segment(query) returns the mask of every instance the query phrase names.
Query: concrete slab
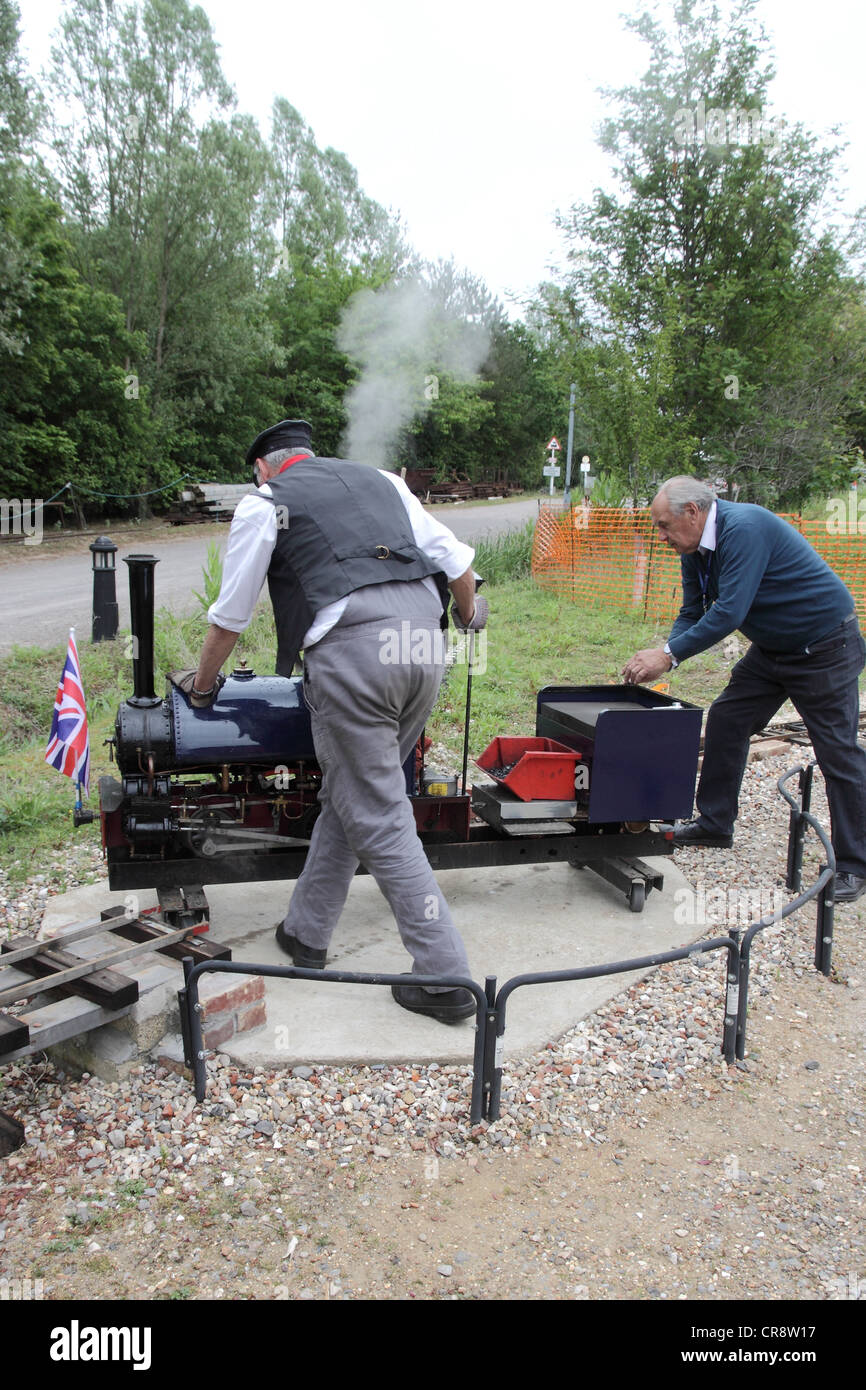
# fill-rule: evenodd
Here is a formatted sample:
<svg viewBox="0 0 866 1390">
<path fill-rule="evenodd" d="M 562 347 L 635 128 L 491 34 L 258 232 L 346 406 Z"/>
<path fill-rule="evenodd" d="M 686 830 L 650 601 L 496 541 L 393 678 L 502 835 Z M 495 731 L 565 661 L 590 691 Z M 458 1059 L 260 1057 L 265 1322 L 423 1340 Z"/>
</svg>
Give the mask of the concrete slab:
<svg viewBox="0 0 866 1390">
<path fill-rule="evenodd" d="M 556 863 L 444 872 L 440 879 L 467 947 L 474 978 L 483 985 L 486 975 L 496 975 L 499 987 L 518 974 L 570 969 L 654 954 L 686 945 L 703 935 L 702 927 L 677 923 L 678 890 L 689 892 L 687 881 L 668 858 L 647 861 L 666 878 L 663 892 L 650 892 L 643 913 L 631 913 L 623 896 L 590 871 Z M 471 1020 L 449 1027 L 398 1008 L 387 987 L 269 978 L 266 982 L 267 1025 L 232 1039 L 222 1050 L 247 1065 L 422 1062 L 471 1063 L 475 1028 Z M 533 986 L 516 990 L 508 1005 L 505 1057 L 538 1051 L 641 976 L 639 972 L 588 981 Z M 273 927 L 285 912 L 294 884 L 251 883 L 208 887 L 213 939 L 231 945 L 233 961 L 269 965 L 290 963 L 274 942 Z M 329 967 L 350 972 L 399 973 L 412 969 L 389 910 L 372 878 L 358 875 L 329 951 Z M 95 883 L 51 902 L 42 931 L 51 931 L 61 922 L 88 917 L 129 896 Z M 155 905 L 157 895 L 141 892 L 138 907 Z M 707 967 L 724 972 L 725 960 L 712 956 Z"/>
</svg>

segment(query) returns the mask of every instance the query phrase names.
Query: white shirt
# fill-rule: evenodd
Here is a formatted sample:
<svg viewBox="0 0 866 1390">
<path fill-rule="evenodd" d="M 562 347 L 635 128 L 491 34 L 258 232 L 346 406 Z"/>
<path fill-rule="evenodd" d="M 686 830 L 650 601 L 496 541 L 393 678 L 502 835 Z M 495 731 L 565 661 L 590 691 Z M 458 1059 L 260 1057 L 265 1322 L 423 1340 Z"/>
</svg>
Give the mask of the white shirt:
<svg viewBox="0 0 866 1390">
<path fill-rule="evenodd" d="M 243 632 L 249 624 L 270 565 L 277 538 L 276 508 L 268 498 L 273 494 L 266 483 L 259 490 L 244 497 L 238 505 L 231 524 L 223 568 L 220 596 L 208 611 L 208 622 L 235 633 Z M 469 568 L 474 558 L 474 550 L 457 539 L 449 529 L 428 513 L 399 476 L 385 470 L 378 470 L 396 488 L 408 515 L 416 544 L 442 570 L 449 581 L 457 578 Z M 304 648 L 310 647 L 335 625 L 345 610 L 348 600 L 346 596 L 318 611 L 302 642 Z M 429 576 L 422 581 L 429 590 L 439 596 L 435 583 Z"/>
<path fill-rule="evenodd" d="M 700 552 L 715 551 L 716 545 L 717 501 L 714 499 L 709 510 L 698 548 Z"/>
<path fill-rule="evenodd" d="M 715 499 L 710 507 L 700 540 L 698 550 L 703 555 L 715 551 L 717 530 L 716 526 L 717 516 L 717 503 Z M 679 663 L 671 651 L 667 641 L 662 649 L 671 658 L 672 669 L 677 667 Z"/>
</svg>

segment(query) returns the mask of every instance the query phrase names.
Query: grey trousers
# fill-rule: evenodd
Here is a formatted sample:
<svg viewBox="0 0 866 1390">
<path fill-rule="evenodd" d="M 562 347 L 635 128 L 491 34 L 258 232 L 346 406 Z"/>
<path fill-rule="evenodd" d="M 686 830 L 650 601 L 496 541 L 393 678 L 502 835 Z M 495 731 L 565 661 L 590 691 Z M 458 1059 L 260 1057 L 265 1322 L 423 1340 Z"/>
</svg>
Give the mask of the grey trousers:
<svg viewBox="0 0 866 1390">
<path fill-rule="evenodd" d="M 353 876 L 360 862 L 375 879 L 391 909 L 416 974 L 470 975 L 465 948 L 418 837 L 401 766 L 415 745 L 437 696 L 444 669 L 443 648 L 439 626 L 441 606 L 420 581 L 369 586 L 352 594 L 341 622 L 305 653 L 305 698 L 310 711 L 314 745 L 323 776 L 320 805 L 304 869 L 297 882 L 285 920 L 286 930 L 305 945 L 326 949 L 343 909 Z"/>
</svg>

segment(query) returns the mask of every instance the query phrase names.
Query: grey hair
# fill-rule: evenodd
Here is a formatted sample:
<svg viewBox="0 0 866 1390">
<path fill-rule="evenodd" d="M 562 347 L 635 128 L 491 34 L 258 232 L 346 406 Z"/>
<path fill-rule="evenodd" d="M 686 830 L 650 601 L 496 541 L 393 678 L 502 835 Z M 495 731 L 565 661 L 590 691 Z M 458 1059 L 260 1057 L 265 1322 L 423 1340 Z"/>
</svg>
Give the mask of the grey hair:
<svg viewBox="0 0 866 1390">
<path fill-rule="evenodd" d="M 668 480 L 661 485 L 658 495 L 664 494 L 674 515 L 680 515 L 688 503 L 694 503 L 701 513 L 708 513 L 716 496 L 714 489 L 707 483 L 697 478 L 682 474 Z"/>
<path fill-rule="evenodd" d="M 305 449 L 291 448 L 284 448 L 268 453 L 263 456 L 266 463 L 270 466 L 278 466 L 288 459 L 301 453 L 308 455 L 312 457 L 311 451 Z"/>
</svg>

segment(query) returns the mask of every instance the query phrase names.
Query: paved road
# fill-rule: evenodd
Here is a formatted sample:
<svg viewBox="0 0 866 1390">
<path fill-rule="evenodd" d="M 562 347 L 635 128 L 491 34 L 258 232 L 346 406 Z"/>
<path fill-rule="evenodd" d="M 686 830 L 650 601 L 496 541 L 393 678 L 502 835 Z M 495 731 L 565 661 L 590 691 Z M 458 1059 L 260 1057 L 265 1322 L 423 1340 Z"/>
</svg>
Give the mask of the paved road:
<svg viewBox="0 0 866 1390">
<path fill-rule="evenodd" d="M 46 648 L 65 644 L 69 627 L 75 625 L 79 640 L 90 638 L 92 617 L 92 572 L 89 546 L 92 534 L 47 539 L 43 545 L 25 546 L 21 540 L 5 541 L 0 547 L 0 656 L 16 645 Z M 108 530 L 117 547 L 117 591 L 121 627 L 129 627 L 128 578 L 123 556 L 138 552 L 156 554 L 160 562 L 155 571 L 156 604 L 179 614 L 195 611 L 197 603 L 192 591 L 202 589 L 202 568 L 206 560 L 208 545 L 213 539 L 224 541 L 227 526 L 187 527 L 157 527 L 143 537 L 132 531 Z M 432 509 L 462 539 L 487 537 L 521 528 L 538 513 L 535 499 L 468 506 L 453 505 Z"/>
</svg>

